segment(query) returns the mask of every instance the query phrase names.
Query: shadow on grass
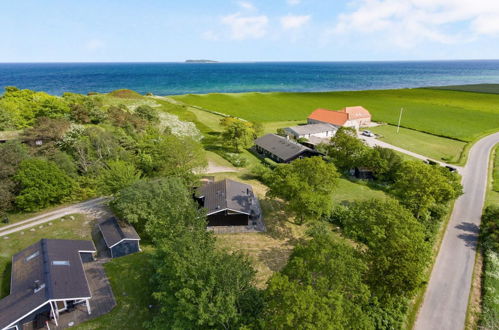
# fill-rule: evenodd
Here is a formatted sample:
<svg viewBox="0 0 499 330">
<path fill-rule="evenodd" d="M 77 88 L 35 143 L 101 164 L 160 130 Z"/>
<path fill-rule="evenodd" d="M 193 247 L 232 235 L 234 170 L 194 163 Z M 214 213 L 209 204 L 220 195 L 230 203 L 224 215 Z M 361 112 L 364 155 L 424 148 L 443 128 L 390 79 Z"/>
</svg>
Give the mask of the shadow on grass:
<svg viewBox="0 0 499 330">
<path fill-rule="evenodd" d="M 287 264 L 290 253 L 291 255 L 292 249 L 287 250 L 283 250 L 282 247 L 272 247 L 261 251 L 258 255 L 258 260 L 264 264 L 273 272 L 279 271 Z"/>
<path fill-rule="evenodd" d="M 10 282 L 11 278 L 12 262 L 8 262 L 2 274 L 2 278 L 0 284 L 0 298 L 7 296 L 10 292 Z"/>
<path fill-rule="evenodd" d="M 286 207 L 284 202 L 276 199 L 266 198 L 260 200 L 260 202 L 264 216 L 264 222 L 267 230 L 264 234 L 274 239 L 287 240 L 287 244 L 294 246 L 303 240 L 298 238 L 297 238 L 289 224 L 296 225 L 296 223 L 290 220 L 290 216 L 286 211 Z"/>
</svg>

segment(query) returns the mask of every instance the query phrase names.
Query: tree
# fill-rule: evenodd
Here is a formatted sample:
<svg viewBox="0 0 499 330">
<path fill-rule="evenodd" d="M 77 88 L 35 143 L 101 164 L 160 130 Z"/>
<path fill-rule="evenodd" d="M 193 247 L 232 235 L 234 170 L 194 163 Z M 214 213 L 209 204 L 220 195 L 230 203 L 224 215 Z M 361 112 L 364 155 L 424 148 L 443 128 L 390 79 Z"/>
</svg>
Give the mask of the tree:
<svg viewBox="0 0 499 330">
<path fill-rule="evenodd" d="M 100 123 L 104 121 L 106 117 L 106 113 L 103 108 L 100 98 L 96 97 L 91 97 L 78 94 L 70 93 L 64 93 L 63 97 L 68 103 L 71 110 L 71 119 L 75 122 L 85 124 L 89 123 L 96 124 Z"/>
<path fill-rule="evenodd" d="M 17 171 L 21 162 L 28 157 L 28 152 L 26 146 L 17 141 L 10 141 L 0 145 L 0 216 L 13 208 L 13 204 L 15 199 L 16 185 L 13 179 L 13 177 Z"/>
<path fill-rule="evenodd" d="M 332 198 L 333 190 L 337 182 L 338 174 L 334 165 L 326 162 L 321 157 L 313 157 L 294 160 L 291 164 L 280 164 L 269 177 L 269 188 L 268 195 L 272 197 L 279 197 L 286 200 L 290 209 L 297 216 L 299 223 L 303 223 L 305 219 L 318 219 L 330 213 L 332 206 Z"/>
<path fill-rule="evenodd" d="M 161 329 L 184 329 L 205 328 L 234 329 L 254 318 L 255 308 L 258 312 L 258 297 L 256 289 L 252 285 L 255 273 L 248 258 L 239 253 L 229 254 L 216 249 L 212 235 L 204 230 L 185 231 L 169 240 L 164 240 L 158 245 L 154 263 L 155 267 L 154 282 L 155 287 L 153 295 L 159 306 L 159 312 L 154 318 L 152 323 L 154 328 Z"/>
<path fill-rule="evenodd" d="M 268 287 L 265 292 L 264 328 L 279 329 L 374 329 L 368 315 L 369 289 L 363 280 L 368 268 L 361 255 L 354 247 L 340 241 L 327 231 L 313 237 L 310 241 L 298 245 L 294 250 L 286 267 L 270 279 Z"/>
<path fill-rule="evenodd" d="M 143 234 L 154 240 L 171 240 L 186 228 L 197 228 L 204 231 L 206 227 L 206 220 L 202 211 L 198 207 L 197 203 L 193 199 L 191 193 L 184 183 L 180 178 L 172 177 L 150 180 L 144 180 L 136 182 L 130 186 L 120 191 L 116 194 L 115 198 L 110 204 L 114 212 L 119 216 L 135 226 L 138 231 Z"/>
<path fill-rule="evenodd" d="M 423 220 L 429 218 L 429 210 L 433 205 L 444 204 L 457 197 L 462 193 L 462 187 L 459 181 L 459 175 L 450 172 L 445 168 L 427 165 L 418 161 L 407 161 L 402 164 L 396 174 L 396 179 L 393 188 L 393 194 L 398 197 L 402 204 L 412 211 L 415 217 Z"/>
<path fill-rule="evenodd" d="M 395 181 L 397 174 L 403 162 L 403 158 L 394 151 L 390 149 L 376 146 L 370 151 L 364 166 L 370 168 L 375 173 L 376 179 L 382 181 L 391 183 Z"/>
<path fill-rule="evenodd" d="M 357 134 L 354 128 L 341 127 L 331 139 L 331 143 L 325 146 L 326 153 L 340 170 L 347 171 L 358 166 L 362 166 L 369 149 L 361 140 L 357 138 Z"/>
<path fill-rule="evenodd" d="M 376 293 L 378 299 L 384 299 L 393 296 L 400 296 L 407 297 L 422 285 L 424 279 L 423 272 L 430 258 L 431 246 L 426 240 L 424 226 L 417 221 L 408 210 L 392 199 L 380 200 L 373 200 L 357 202 L 333 214 L 333 219 L 342 226 L 345 235 L 358 241 L 367 247 L 365 254 L 370 267 L 368 278 L 372 292 Z"/>
<path fill-rule="evenodd" d="M 233 119 L 230 121 L 224 118 L 224 120 L 229 121 L 223 125 L 227 126 L 222 134 L 223 141 L 228 145 L 234 148 L 236 152 L 241 152 L 241 149 L 247 148 L 251 146 L 256 136 L 256 134 L 252 124 L 249 122 Z"/>
<path fill-rule="evenodd" d="M 141 136 L 138 144 L 139 154 L 139 164 L 143 172 L 151 176 L 157 175 L 182 177 L 187 182 L 193 183 L 193 171 L 198 170 L 206 166 L 206 159 L 204 150 L 200 143 L 189 137 L 181 137 L 170 134 L 163 134 L 155 130 L 149 130 L 147 133 Z"/>
<path fill-rule="evenodd" d="M 148 105 L 141 105 L 135 109 L 135 113 L 138 117 L 148 121 L 148 122 L 155 123 L 159 122 L 160 118 L 159 117 L 158 111 Z"/>
<path fill-rule="evenodd" d="M 480 238 L 483 246 L 496 252 L 499 252 L 499 206 L 493 205 L 495 206 L 489 206 L 486 208 L 482 217 L 482 221 L 480 234 Z"/>
<path fill-rule="evenodd" d="M 85 128 L 83 132 L 77 134 L 73 141 L 68 144 L 67 148 L 74 158 L 80 172 L 84 174 L 97 173 L 103 168 L 104 168 L 107 161 L 119 159 L 124 160 L 131 160 L 132 158 L 129 152 L 122 147 L 117 139 L 120 135 L 117 132 L 110 129 L 105 129 L 101 127 L 91 127 L 93 126 Z"/>
<path fill-rule="evenodd" d="M 43 92 L 37 92 L 25 89 L 24 91 L 14 87 L 7 87 L 3 96 L 0 97 L 0 106 L 1 112 L 6 114 L 2 117 L 8 122 L 3 124 L 9 128 L 22 128 L 29 127 L 34 124 L 36 118 L 40 117 L 57 118 L 64 118 L 69 114 L 70 109 L 65 100 L 59 97 L 53 96 Z"/>
<path fill-rule="evenodd" d="M 99 177 L 99 184 L 103 193 L 107 194 L 111 194 L 115 193 L 124 188 L 129 186 L 140 179 L 141 173 L 133 164 L 120 160 L 115 160 L 107 162 L 107 167 L 100 172 Z"/>
<path fill-rule="evenodd" d="M 20 191 L 16 199 L 16 205 L 21 209 L 25 211 L 35 211 L 42 208 L 59 203 L 65 198 L 70 196 L 75 182 L 54 163 L 43 159 L 35 158 L 31 158 L 22 161 L 16 174 L 13 179 L 19 184 Z"/>
<path fill-rule="evenodd" d="M 121 104 L 117 106 L 113 105 L 109 107 L 108 112 L 108 117 L 111 122 L 114 126 L 120 127 L 131 133 L 138 131 L 142 131 L 147 125 L 147 121 L 141 118 L 135 114 L 131 113 L 125 105 Z"/>
</svg>

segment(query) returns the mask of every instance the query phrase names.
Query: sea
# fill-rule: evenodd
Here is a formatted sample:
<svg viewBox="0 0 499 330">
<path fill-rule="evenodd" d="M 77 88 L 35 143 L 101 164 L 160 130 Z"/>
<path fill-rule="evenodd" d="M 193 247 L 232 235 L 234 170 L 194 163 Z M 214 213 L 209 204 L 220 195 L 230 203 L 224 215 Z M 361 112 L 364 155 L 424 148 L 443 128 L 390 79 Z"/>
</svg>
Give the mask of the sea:
<svg viewBox="0 0 499 330">
<path fill-rule="evenodd" d="M 420 87 L 488 83 L 499 83 L 499 60 L 468 60 L 466 61 L 416 61 L 380 62 L 304 62 L 184 63 L 0 63 L 0 87 L 13 86 L 60 95 L 65 92 L 82 93 L 96 92 L 104 93 L 123 88 L 135 90 L 140 93 L 152 93 L 156 95 L 257 92 L 305 92 L 413 88 Z"/>
</svg>

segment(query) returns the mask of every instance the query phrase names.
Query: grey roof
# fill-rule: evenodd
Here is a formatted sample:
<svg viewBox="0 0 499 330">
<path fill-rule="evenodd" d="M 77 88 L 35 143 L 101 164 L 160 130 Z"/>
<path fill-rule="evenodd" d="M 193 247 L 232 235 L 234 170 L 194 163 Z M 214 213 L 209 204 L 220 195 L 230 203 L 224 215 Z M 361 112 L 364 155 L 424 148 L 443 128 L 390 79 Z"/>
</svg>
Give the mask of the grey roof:
<svg viewBox="0 0 499 330">
<path fill-rule="evenodd" d="M 223 210 L 228 209 L 242 213 L 250 214 L 251 210 L 251 203 L 250 199 L 254 196 L 252 188 L 250 185 L 234 181 L 226 178 L 225 180 L 209 183 L 199 188 L 196 194 L 200 197 L 204 197 L 204 206 L 207 210 L 208 215 L 219 212 Z"/>
<path fill-rule="evenodd" d="M 123 240 L 140 240 L 140 238 L 133 226 L 121 220 L 116 219 L 115 217 L 112 217 L 98 224 L 102 234 L 104 238 L 106 244 L 109 248 L 115 245 Z"/>
<path fill-rule="evenodd" d="M 255 140 L 255 144 L 260 147 L 275 155 L 284 161 L 286 161 L 301 154 L 306 151 L 313 153 L 315 153 L 313 150 L 298 143 L 281 136 L 274 134 L 267 134 L 267 135 L 260 137 Z"/>
<path fill-rule="evenodd" d="M 43 239 L 13 256 L 12 261 L 11 289 L 10 295 L 0 300 L 0 329 L 6 327 L 42 305 L 53 299 L 89 298 L 91 295 L 79 252 L 96 252 L 95 247 L 92 241 Z M 35 292 L 35 280 L 39 283 L 41 289 Z"/>
<path fill-rule="evenodd" d="M 301 135 L 315 134 L 332 131 L 337 132 L 338 128 L 332 125 L 324 123 L 321 123 L 317 124 L 311 124 L 295 126 L 289 127 L 284 129 L 291 131 L 294 135 L 303 136 Z"/>
</svg>

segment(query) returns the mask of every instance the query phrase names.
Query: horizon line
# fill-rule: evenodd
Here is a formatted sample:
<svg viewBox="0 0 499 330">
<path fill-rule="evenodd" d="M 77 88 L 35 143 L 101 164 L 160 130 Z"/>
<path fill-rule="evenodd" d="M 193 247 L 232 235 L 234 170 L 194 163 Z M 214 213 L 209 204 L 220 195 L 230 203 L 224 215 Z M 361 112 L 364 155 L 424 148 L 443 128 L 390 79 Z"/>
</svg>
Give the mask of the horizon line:
<svg viewBox="0 0 499 330">
<path fill-rule="evenodd" d="M 244 60 L 240 61 L 236 60 L 225 61 L 221 60 L 199 59 L 198 61 L 206 60 L 215 61 L 206 63 L 202 62 L 187 62 L 187 60 L 175 61 L 25 61 L 17 62 L 5 61 L 7 62 L 0 61 L 0 64 L 170 64 L 226 64 L 249 63 L 359 63 L 404 62 L 439 62 L 488 61 L 499 61 L 499 58 L 495 59 L 431 59 L 409 60 Z"/>
</svg>

